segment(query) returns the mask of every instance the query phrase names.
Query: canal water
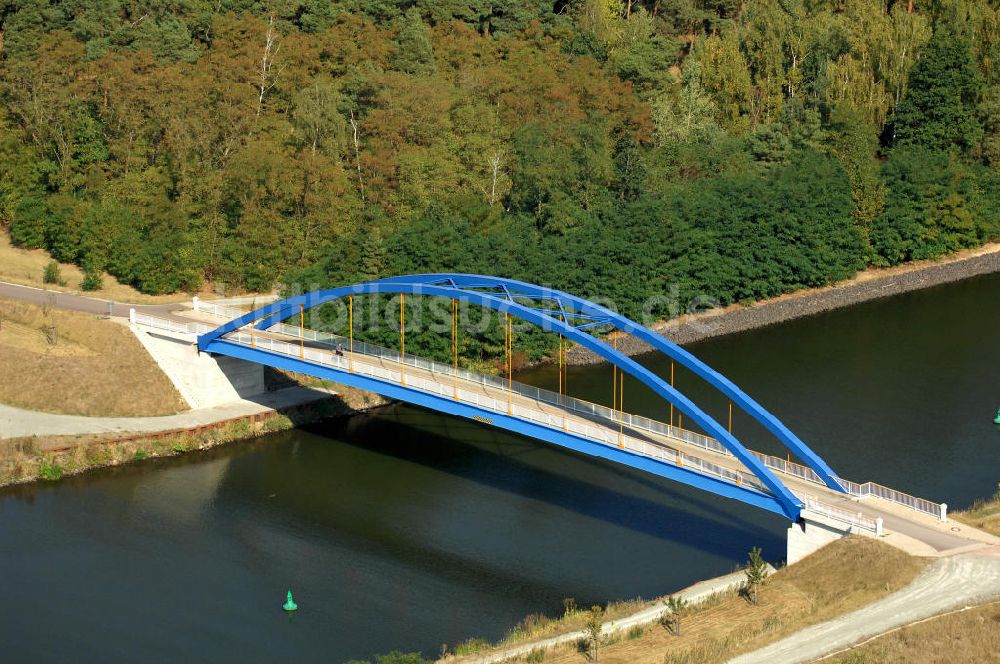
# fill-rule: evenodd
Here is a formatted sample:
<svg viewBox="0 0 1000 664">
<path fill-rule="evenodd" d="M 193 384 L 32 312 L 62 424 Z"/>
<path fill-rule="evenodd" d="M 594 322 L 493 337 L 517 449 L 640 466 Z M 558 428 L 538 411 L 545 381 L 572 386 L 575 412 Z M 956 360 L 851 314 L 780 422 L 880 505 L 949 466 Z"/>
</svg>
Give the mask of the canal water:
<svg viewBox="0 0 1000 664">
<path fill-rule="evenodd" d="M 138 660 L 343 662 L 397 649 L 433 654 L 472 635 L 495 640 L 527 613 L 560 614 L 562 598 L 573 597 L 581 605 L 669 592 L 696 580 L 734 570 L 752 546 L 762 546 L 767 557 L 782 558 L 785 523 L 778 517 L 617 466 L 561 451 L 478 425 L 408 407 L 395 407 L 199 454 L 92 473 L 56 483 L 0 491 L 0 661 Z M 739 335 L 703 342 L 690 348 L 780 417 L 847 479 L 876 481 L 960 508 L 995 490 L 1000 477 L 1000 431 L 990 422 L 1000 403 L 1000 276 L 990 276 L 887 299 Z M 569 383 L 573 395 L 610 402 L 610 368 L 599 366 L 571 369 Z M 707 394 L 693 376 L 676 371 L 676 384 L 726 423 L 728 404 Z M 670 414 L 637 384 L 625 382 L 625 408 L 665 420 Z M 762 432 L 737 414 L 733 431 L 759 450 L 778 451 Z M 521 376 L 524 381 L 551 387 L 556 374 L 545 366 Z M 279 607 L 291 588 L 301 610 L 287 617 Z M 647 365 L 668 376 L 670 364 L 646 356 Z"/>
</svg>

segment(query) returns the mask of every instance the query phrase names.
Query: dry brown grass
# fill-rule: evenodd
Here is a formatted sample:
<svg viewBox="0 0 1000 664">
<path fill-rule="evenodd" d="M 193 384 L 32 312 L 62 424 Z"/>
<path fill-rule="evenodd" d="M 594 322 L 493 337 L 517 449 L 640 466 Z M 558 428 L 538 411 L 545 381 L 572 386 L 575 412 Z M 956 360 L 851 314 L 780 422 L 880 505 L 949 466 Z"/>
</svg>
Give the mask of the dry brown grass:
<svg viewBox="0 0 1000 664">
<path fill-rule="evenodd" d="M 640 631 L 617 635 L 599 651 L 599 661 L 605 664 L 653 664 L 722 662 L 738 653 L 756 649 L 805 627 L 860 608 L 907 585 L 926 564 L 925 560 L 913 557 L 873 539 L 850 537 L 833 543 L 794 565 L 783 569 L 770 577 L 760 592 L 759 605 L 753 606 L 735 591 L 691 610 L 683 619 L 681 636 L 675 636 L 659 625 L 651 625 Z M 567 645 L 545 652 L 543 661 L 581 664 L 587 660 L 575 647 Z"/>
<path fill-rule="evenodd" d="M 968 510 L 952 513 L 953 518 L 969 525 L 1000 537 L 1000 484 L 997 491 L 992 498 L 984 500 L 977 500 Z"/>
<path fill-rule="evenodd" d="M 852 650 L 820 661 L 832 664 L 909 664 L 918 662 L 922 664 L 976 664 L 1000 661 L 1000 601 L 934 618 L 908 626 L 876 639 Z"/>
<path fill-rule="evenodd" d="M 28 250 L 14 247 L 6 233 L 0 232 L 0 281 L 44 288 L 66 292 L 82 292 L 83 273 L 80 268 L 72 264 L 60 263 L 60 274 L 66 285 L 52 284 L 44 284 L 42 277 L 45 266 L 50 262 L 51 256 L 43 250 Z M 158 304 L 181 301 L 188 298 L 186 294 L 162 295 L 146 295 L 128 286 L 120 284 L 115 278 L 107 274 L 102 275 L 103 288 L 86 294 L 98 298 L 112 300 L 119 302 L 143 304 Z"/>
<path fill-rule="evenodd" d="M 167 378 L 126 327 L 85 314 L 43 308 L 35 305 L 0 299 L 0 317 L 3 321 L 0 330 L 0 403 L 46 412 L 94 416 L 144 416 L 170 414 L 186 409 L 186 405 Z M 49 343 L 49 327 L 54 325 L 56 344 Z"/>
</svg>

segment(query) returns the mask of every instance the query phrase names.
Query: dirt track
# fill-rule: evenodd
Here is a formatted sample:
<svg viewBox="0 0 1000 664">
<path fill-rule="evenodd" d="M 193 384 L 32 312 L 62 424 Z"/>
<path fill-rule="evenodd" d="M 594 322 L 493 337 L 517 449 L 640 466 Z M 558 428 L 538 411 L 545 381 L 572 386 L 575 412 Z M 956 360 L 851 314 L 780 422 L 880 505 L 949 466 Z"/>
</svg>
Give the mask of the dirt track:
<svg viewBox="0 0 1000 664">
<path fill-rule="evenodd" d="M 807 628 L 766 647 L 730 660 L 730 664 L 791 664 L 810 661 L 845 649 L 854 644 L 904 625 L 954 609 L 983 602 L 1000 596 L 1000 555 L 991 550 L 991 555 L 965 555 L 939 559 L 926 568 L 909 586 L 883 599 L 861 609 L 829 621 Z"/>
</svg>

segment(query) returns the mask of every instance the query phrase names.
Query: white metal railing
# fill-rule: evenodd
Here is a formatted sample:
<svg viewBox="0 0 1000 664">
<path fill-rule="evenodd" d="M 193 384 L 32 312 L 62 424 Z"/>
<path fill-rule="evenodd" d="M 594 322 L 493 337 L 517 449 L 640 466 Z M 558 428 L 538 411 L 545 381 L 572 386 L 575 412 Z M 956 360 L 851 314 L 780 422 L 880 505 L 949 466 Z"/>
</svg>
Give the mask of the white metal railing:
<svg viewBox="0 0 1000 664">
<path fill-rule="evenodd" d="M 230 306 L 225 303 L 221 303 L 217 301 L 207 302 L 196 297 L 192 299 L 193 310 L 209 314 L 228 321 L 241 316 L 245 315 L 248 311 Z"/>
<path fill-rule="evenodd" d="M 604 444 L 697 470 L 735 484 L 767 492 L 767 490 L 753 474 L 723 467 L 700 458 L 686 454 L 652 441 L 640 440 L 630 436 L 622 436 L 608 429 L 545 413 L 467 390 L 416 375 L 404 375 L 405 371 L 395 370 L 366 363 L 353 363 L 347 355 L 339 355 L 323 352 L 294 343 L 286 342 L 240 330 L 225 336 L 228 341 L 349 371 L 405 385 L 452 399 L 457 395 L 459 401 L 468 402 L 490 411 L 511 415 L 539 423 L 554 429 L 561 429 Z"/>
<path fill-rule="evenodd" d="M 222 306 L 229 306 L 234 305 L 238 306 L 243 305 L 267 304 L 275 301 L 279 299 L 280 295 L 274 294 L 263 294 L 265 295 L 248 296 L 244 296 L 216 299 L 206 302 L 196 296 L 191 299 L 195 310 L 200 310 L 199 305 L 212 304 Z M 244 309 L 241 313 L 248 313 Z"/>
<path fill-rule="evenodd" d="M 196 323 L 184 323 L 139 313 L 134 309 L 130 309 L 130 322 L 136 325 L 183 334 L 198 335 L 209 332 L 212 328 L 202 324 Z"/>
<path fill-rule="evenodd" d="M 511 381 L 510 390 L 522 396 L 611 422 L 630 428 L 647 431 L 677 441 L 728 456 L 733 456 L 725 446 L 714 438 L 692 431 L 676 427 L 642 416 L 619 412 L 604 406 L 515 381 Z M 860 498 L 874 496 L 944 520 L 947 506 L 912 496 L 871 482 L 860 484 L 838 478 L 844 488 L 849 494 Z M 824 486 L 825 482 L 810 467 L 773 456 L 750 450 L 769 469 Z M 349 340 L 341 336 L 279 323 L 270 329 L 281 334 L 302 338 L 333 347 L 339 344 L 344 351 L 348 350 Z M 407 354 L 403 358 L 403 364 L 452 377 L 455 373 L 453 365 Z M 355 353 L 399 363 L 400 359 L 398 351 L 355 340 L 353 346 Z M 506 390 L 508 381 L 500 377 L 486 375 L 458 368 L 458 378 Z"/>
<path fill-rule="evenodd" d="M 459 368 L 457 374 L 459 379 L 498 389 L 508 389 L 521 396 L 615 424 L 623 428 L 636 429 L 663 436 L 669 439 L 728 456 L 734 456 L 723 444 L 709 436 L 663 423 L 643 416 L 619 412 L 608 407 L 522 383 Z M 354 354 L 376 358 L 396 364 L 400 364 L 400 355 L 398 351 L 356 340 L 351 344 L 350 339 L 334 334 L 280 323 L 269 328 L 268 332 L 299 338 L 332 348 L 340 347 L 345 354 L 352 346 Z M 859 498 L 876 497 L 935 517 L 946 521 L 947 506 L 916 497 L 872 482 L 861 484 L 839 478 L 840 485 L 851 495 Z M 769 469 L 820 485 L 825 486 L 825 482 L 809 467 L 774 456 L 750 450 Z M 453 365 L 405 353 L 401 361 L 405 365 L 450 377 L 456 374 Z M 195 299 L 194 303 L 197 310 L 228 320 L 243 315 L 245 311 Z M 731 481 L 764 489 L 755 475 L 740 471 L 740 476 Z M 188 333 L 202 334 L 210 330 L 201 324 L 189 324 Z M 140 315 L 147 320 L 175 326 L 180 324 L 148 316 Z M 262 333 L 256 333 L 255 340 L 258 345 L 266 338 Z M 692 466 L 699 462 L 710 463 L 692 456 Z M 157 323 L 144 323 L 152 327 L 157 327 Z M 679 462 L 684 463 L 686 458 L 683 454 Z"/>
<path fill-rule="evenodd" d="M 916 511 L 934 515 L 944 522 L 947 518 L 947 505 L 943 503 L 938 504 L 873 482 L 868 482 L 861 484 L 838 478 L 841 484 L 849 494 L 860 498 L 864 498 L 872 496 L 907 507 Z"/>
<path fill-rule="evenodd" d="M 868 531 L 881 537 L 883 526 L 881 518 L 870 518 L 859 512 L 853 512 L 833 506 L 818 500 L 812 496 L 799 496 L 807 509 L 848 524 L 854 527 Z"/>
</svg>

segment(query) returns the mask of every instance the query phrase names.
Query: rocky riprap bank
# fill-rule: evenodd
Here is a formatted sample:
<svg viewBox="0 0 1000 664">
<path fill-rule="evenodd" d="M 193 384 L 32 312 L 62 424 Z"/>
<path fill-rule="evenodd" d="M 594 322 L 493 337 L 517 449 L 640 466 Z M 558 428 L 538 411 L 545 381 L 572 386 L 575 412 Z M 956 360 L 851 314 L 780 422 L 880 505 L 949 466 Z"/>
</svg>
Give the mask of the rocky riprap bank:
<svg viewBox="0 0 1000 664">
<path fill-rule="evenodd" d="M 680 317 L 654 326 L 657 332 L 679 344 L 688 344 L 709 338 L 733 334 L 880 298 L 934 286 L 984 274 L 1000 272 L 1000 245 L 992 245 L 976 251 L 973 255 L 956 257 L 939 262 L 924 262 L 862 275 L 836 285 L 813 290 L 804 290 L 745 306 L 737 305 Z M 651 351 L 651 347 L 626 334 L 618 339 L 617 348 L 630 356 Z M 568 353 L 568 362 L 576 365 L 600 363 L 602 359 L 583 347 L 575 346 Z"/>
</svg>

